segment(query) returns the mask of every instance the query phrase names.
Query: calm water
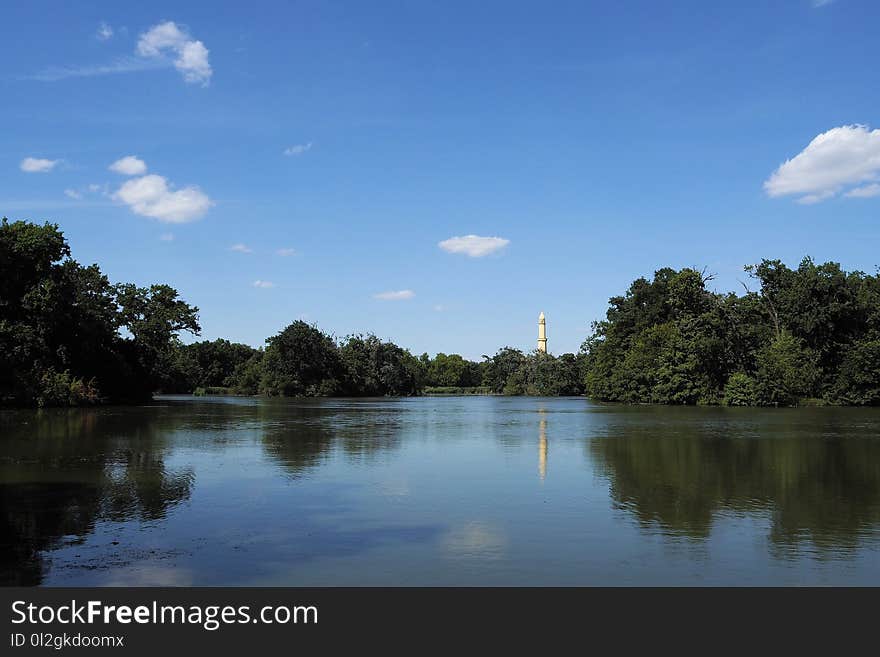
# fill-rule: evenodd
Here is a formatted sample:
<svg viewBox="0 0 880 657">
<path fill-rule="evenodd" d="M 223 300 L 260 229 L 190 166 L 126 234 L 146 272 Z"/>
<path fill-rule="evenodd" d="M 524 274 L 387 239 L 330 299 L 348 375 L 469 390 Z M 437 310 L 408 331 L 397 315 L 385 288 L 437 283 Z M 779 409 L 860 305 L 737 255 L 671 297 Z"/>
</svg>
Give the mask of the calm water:
<svg viewBox="0 0 880 657">
<path fill-rule="evenodd" d="M 147 407 L 0 412 L 0 583 L 87 585 L 302 585 L 880 584 L 880 409 L 807 409 L 777 410 L 600 406 L 581 399 L 497 398 L 492 397 L 309 401 L 166 397 Z"/>
</svg>

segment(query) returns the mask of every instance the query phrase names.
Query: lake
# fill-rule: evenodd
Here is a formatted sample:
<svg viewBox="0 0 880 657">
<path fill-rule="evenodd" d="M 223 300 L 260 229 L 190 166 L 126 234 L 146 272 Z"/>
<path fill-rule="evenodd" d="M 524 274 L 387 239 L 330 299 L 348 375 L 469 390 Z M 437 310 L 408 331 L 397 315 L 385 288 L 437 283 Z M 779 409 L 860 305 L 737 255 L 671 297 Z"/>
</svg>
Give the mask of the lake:
<svg viewBox="0 0 880 657">
<path fill-rule="evenodd" d="M 880 585 L 880 409 L 833 408 L 767 409 L 640 407 L 594 404 L 582 398 L 469 397 L 293 400 L 163 397 L 146 406 L 0 412 L 1 583 L 56 586 L 119 585 Z"/>
</svg>

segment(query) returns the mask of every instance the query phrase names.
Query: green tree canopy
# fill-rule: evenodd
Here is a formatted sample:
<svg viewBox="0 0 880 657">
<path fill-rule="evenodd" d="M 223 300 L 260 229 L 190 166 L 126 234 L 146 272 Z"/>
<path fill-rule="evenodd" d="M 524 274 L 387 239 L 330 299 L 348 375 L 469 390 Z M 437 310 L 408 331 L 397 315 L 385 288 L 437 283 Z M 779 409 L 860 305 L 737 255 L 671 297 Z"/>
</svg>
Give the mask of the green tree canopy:
<svg viewBox="0 0 880 657">
<path fill-rule="evenodd" d="M 778 260 L 764 260 L 745 269 L 760 285 L 759 292 L 748 291 L 742 296 L 707 291 L 705 274 L 692 269 L 658 269 L 652 281 L 637 279 L 624 296 L 611 298 L 606 320 L 594 324 L 593 333 L 585 342 L 586 363 L 584 379 L 588 396 L 603 400 L 679 404 L 712 403 L 792 405 L 807 397 L 820 397 L 832 403 L 874 403 L 879 385 L 873 362 L 872 342 L 880 333 L 880 279 L 860 272 L 844 272 L 836 262 L 818 265 L 806 257 L 795 271 Z"/>
<path fill-rule="evenodd" d="M 96 265 L 84 266 L 72 259 L 69 247 L 57 224 L 40 225 L 23 221 L 9 222 L 5 217 L 0 225 L 0 403 L 62 405 L 93 402 L 100 398 L 115 400 L 148 398 L 163 366 L 162 359 L 176 343 L 179 330 L 198 332 L 197 310 L 179 299 L 176 290 L 166 285 L 156 285 L 147 290 L 130 285 L 112 285 Z"/>
</svg>

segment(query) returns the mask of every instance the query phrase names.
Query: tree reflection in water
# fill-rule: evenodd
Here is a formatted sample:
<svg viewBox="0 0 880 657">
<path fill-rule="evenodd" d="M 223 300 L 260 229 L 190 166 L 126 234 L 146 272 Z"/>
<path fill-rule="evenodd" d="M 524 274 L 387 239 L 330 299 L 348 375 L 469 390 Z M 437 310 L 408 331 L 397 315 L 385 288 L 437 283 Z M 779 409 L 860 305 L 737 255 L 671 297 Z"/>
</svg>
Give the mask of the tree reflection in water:
<svg viewBox="0 0 880 657">
<path fill-rule="evenodd" d="M 589 442 L 589 455 L 611 483 L 612 498 L 620 507 L 629 511 L 644 525 L 657 525 L 665 532 L 697 539 L 708 538 L 719 513 L 762 514 L 770 517 L 770 539 L 776 549 L 794 549 L 806 540 L 820 552 L 826 550 L 855 549 L 866 536 L 877 536 L 880 525 L 880 440 L 860 432 L 857 425 L 838 426 L 818 421 L 810 427 L 809 409 L 796 410 L 797 425 L 777 420 L 766 438 L 749 437 L 750 432 L 739 423 L 677 424 L 674 428 L 649 422 L 629 424 Z M 828 414 L 833 410 L 817 409 Z"/>
<path fill-rule="evenodd" d="M 84 540 L 101 520 L 155 520 L 164 517 L 167 510 L 190 496 L 194 479 L 192 469 L 169 470 L 164 463 L 168 431 L 173 428 L 174 416 L 147 407 L 135 409 L 61 409 L 4 413 L 0 429 L 4 437 L 4 456 L 0 464 L 0 585 L 35 585 L 42 581 L 47 567 L 43 555 L 46 551 Z"/>
<path fill-rule="evenodd" d="M 280 463 L 288 474 L 297 477 L 318 466 L 335 450 L 340 450 L 349 458 L 364 462 L 387 456 L 387 452 L 399 447 L 404 412 L 396 401 L 384 402 L 376 400 L 300 400 L 294 405 L 281 400 L 277 403 L 264 403 L 258 409 L 263 432 L 263 444 L 267 454 Z"/>
<path fill-rule="evenodd" d="M 659 571 L 667 568 L 666 546 L 719 547 L 718 564 L 730 565 L 731 554 L 756 535 L 759 552 L 742 557 L 794 565 L 804 556 L 829 562 L 840 556 L 848 569 L 880 544 L 880 444 L 876 409 L 747 409 L 635 407 L 528 398 L 375 400 L 167 399 L 146 407 L 0 412 L 0 584 L 64 583 L 67 568 L 76 580 L 106 583 L 108 574 L 138 576 L 157 565 L 189 572 L 193 582 L 299 581 L 313 564 L 334 563 L 328 582 L 361 582 L 365 562 L 398 577 L 409 566 L 432 581 L 505 582 L 512 571 L 531 584 L 549 573 L 590 580 L 589 564 L 605 559 L 612 567 L 621 541 L 627 541 Z M 609 487 L 613 504 L 623 510 L 606 529 L 615 554 L 589 538 L 607 513 Z M 673 540 L 632 542 L 633 517 L 647 539 L 660 532 Z M 432 576 L 438 546 L 456 556 Z M 706 562 L 697 560 L 682 565 L 684 575 L 700 573 Z M 169 517 L 175 506 L 192 499 L 191 508 Z M 583 491 L 598 504 L 584 510 Z M 413 562 L 398 564 L 400 554 L 412 555 Z M 118 547 L 106 534 L 113 533 L 124 543 Z M 192 495 L 198 470 L 200 495 Z M 487 535 L 505 536 L 504 541 L 489 542 Z M 584 478 L 586 472 L 598 472 L 602 478 Z M 729 528 L 742 532 L 730 542 Z"/>
</svg>

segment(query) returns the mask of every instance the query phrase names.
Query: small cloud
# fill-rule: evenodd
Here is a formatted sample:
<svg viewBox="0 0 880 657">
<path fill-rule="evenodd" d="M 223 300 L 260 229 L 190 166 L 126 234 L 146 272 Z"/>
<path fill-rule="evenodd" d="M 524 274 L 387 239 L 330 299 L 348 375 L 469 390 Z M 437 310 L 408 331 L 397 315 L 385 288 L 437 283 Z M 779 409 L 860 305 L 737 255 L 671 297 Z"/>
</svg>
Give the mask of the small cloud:
<svg viewBox="0 0 880 657">
<path fill-rule="evenodd" d="M 373 295 L 375 299 L 386 301 L 408 300 L 414 297 L 415 293 L 411 290 L 406 290 L 381 292 Z"/>
<path fill-rule="evenodd" d="M 74 189 L 65 189 L 64 194 L 71 199 L 78 200 L 82 199 L 82 194 L 78 191 Z"/>
<path fill-rule="evenodd" d="M 113 37 L 114 32 L 111 26 L 105 22 L 102 21 L 100 24 L 96 34 L 96 38 L 101 41 L 106 41 Z"/>
<path fill-rule="evenodd" d="M 272 288 L 276 285 L 269 281 L 259 280 L 255 280 L 252 285 L 257 288 Z"/>
<path fill-rule="evenodd" d="M 247 253 L 245 254 L 253 253 L 253 250 L 249 247 L 242 243 L 238 243 L 231 246 L 229 250 L 240 253 Z"/>
<path fill-rule="evenodd" d="M 835 0 L 812 0 L 812 4 L 814 8 L 817 8 L 829 5 Z"/>
<path fill-rule="evenodd" d="M 443 312 L 446 310 L 446 306 L 442 304 L 437 304 L 433 306 L 433 310 L 436 312 Z"/>
<path fill-rule="evenodd" d="M 826 191 L 821 193 L 806 195 L 796 200 L 797 203 L 803 205 L 813 205 L 821 202 L 833 196 L 833 192 Z"/>
<path fill-rule="evenodd" d="M 147 171 L 147 167 L 144 161 L 133 155 L 128 155 L 112 163 L 108 168 L 111 171 L 127 176 L 142 175 Z"/>
<path fill-rule="evenodd" d="M 849 125 L 833 128 L 818 135 L 801 152 L 778 167 L 764 183 L 763 187 L 768 196 L 773 197 L 797 195 L 800 204 L 814 204 L 835 196 L 847 187 L 860 185 L 877 180 L 880 175 L 880 129 L 871 130 L 865 125 Z"/>
<path fill-rule="evenodd" d="M 202 217 L 213 204 L 213 201 L 196 186 L 190 186 L 173 191 L 165 177 L 152 174 L 127 180 L 112 197 L 128 205 L 133 212 L 140 215 L 154 218 L 167 223 L 185 223 Z"/>
<path fill-rule="evenodd" d="M 27 157 L 21 161 L 20 166 L 21 171 L 29 173 L 44 173 L 52 171 L 61 160 L 53 160 L 41 158 Z"/>
<path fill-rule="evenodd" d="M 287 148 L 283 151 L 284 155 L 291 156 L 297 156 L 305 153 L 312 148 L 312 142 L 305 144 L 300 144 L 291 146 Z"/>
<path fill-rule="evenodd" d="M 876 183 L 874 183 L 864 186 L 855 188 L 846 193 L 845 196 L 851 198 L 869 198 L 877 196 L 880 196 L 880 184 Z"/>
<path fill-rule="evenodd" d="M 153 26 L 145 33 L 141 34 L 137 46 L 137 54 L 144 58 L 155 59 L 161 59 L 169 54 L 176 57 L 172 63 L 187 83 L 198 83 L 205 87 L 209 84 L 213 71 L 208 60 L 209 52 L 202 42 L 193 39 L 185 29 L 170 20 Z"/>
<path fill-rule="evenodd" d="M 161 235 L 160 235 L 159 239 L 162 241 L 169 242 L 174 240 L 174 235 L 171 233 L 165 233 Z"/>
<path fill-rule="evenodd" d="M 34 80 L 44 82 L 53 82 L 71 78 L 100 76 L 144 71 L 163 67 L 167 65 L 164 61 L 127 56 L 115 59 L 112 63 L 98 65 L 50 67 L 39 73 L 27 76 L 23 79 Z"/>
<path fill-rule="evenodd" d="M 125 56 L 108 63 L 79 66 L 56 66 L 50 67 L 39 73 L 24 77 L 28 79 L 49 82 L 79 77 L 90 77 L 142 71 L 171 66 L 175 67 L 187 83 L 195 83 L 207 87 L 213 74 L 209 59 L 209 52 L 202 41 L 193 39 L 185 28 L 169 21 L 155 25 L 140 35 L 134 56 Z M 96 38 L 103 41 L 109 40 L 114 34 L 114 29 L 103 21 L 96 32 Z M 127 34 L 127 28 L 121 27 L 118 31 L 122 34 Z"/>
<path fill-rule="evenodd" d="M 93 193 L 97 193 L 101 191 L 102 190 L 102 186 L 98 184 L 90 184 L 88 187 L 89 192 Z"/>
<path fill-rule="evenodd" d="M 482 257 L 501 250 L 511 242 L 507 239 L 496 237 L 485 237 L 473 235 L 451 237 L 438 243 L 439 248 L 450 253 L 463 254 L 473 258 Z"/>
<path fill-rule="evenodd" d="M 281 248 L 276 251 L 276 254 L 283 257 L 287 257 L 295 255 L 296 253 L 295 249 L 291 248 Z"/>
</svg>

